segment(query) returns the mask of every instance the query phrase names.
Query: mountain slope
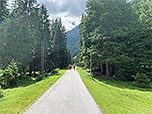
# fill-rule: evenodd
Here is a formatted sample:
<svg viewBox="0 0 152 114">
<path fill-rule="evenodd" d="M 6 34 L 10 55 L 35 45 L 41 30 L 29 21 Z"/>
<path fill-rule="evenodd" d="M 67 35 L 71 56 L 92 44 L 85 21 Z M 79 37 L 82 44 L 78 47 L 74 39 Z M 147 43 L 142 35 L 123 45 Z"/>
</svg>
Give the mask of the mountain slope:
<svg viewBox="0 0 152 114">
<path fill-rule="evenodd" d="M 72 57 L 74 57 L 78 54 L 79 48 L 78 50 L 78 45 L 80 38 L 80 34 L 78 26 L 76 27 L 70 31 L 67 32 L 67 46 L 70 51 Z"/>
</svg>

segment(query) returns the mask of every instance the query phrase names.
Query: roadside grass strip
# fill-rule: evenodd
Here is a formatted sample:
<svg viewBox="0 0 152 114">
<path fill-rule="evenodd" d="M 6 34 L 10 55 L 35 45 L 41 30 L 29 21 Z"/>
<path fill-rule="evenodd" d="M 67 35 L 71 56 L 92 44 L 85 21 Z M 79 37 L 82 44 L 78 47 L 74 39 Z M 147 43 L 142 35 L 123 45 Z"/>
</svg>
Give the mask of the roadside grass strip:
<svg viewBox="0 0 152 114">
<path fill-rule="evenodd" d="M 133 82 L 122 81 L 118 81 L 111 79 L 91 79 L 93 78 L 89 77 L 89 73 L 85 70 L 79 67 L 77 69 L 84 83 L 88 89 L 91 94 L 94 98 L 99 107 L 102 111 L 105 114 L 152 114 L 152 88 L 140 88 L 133 85 Z"/>
<path fill-rule="evenodd" d="M 57 73 L 53 74 L 52 74 L 45 79 L 41 81 L 33 83 L 33 81 L 30 82 L 29 80 L 22 80 L 22 84 L 18 87 L 9 89 L 2 89 L 3 95 L 2 99 L 1 97 L 0 100 L 0 114 L 22 114 L 35 102 L 53 85 L 66 71 L 67 70 L 59 70 Z"/>
</svg>

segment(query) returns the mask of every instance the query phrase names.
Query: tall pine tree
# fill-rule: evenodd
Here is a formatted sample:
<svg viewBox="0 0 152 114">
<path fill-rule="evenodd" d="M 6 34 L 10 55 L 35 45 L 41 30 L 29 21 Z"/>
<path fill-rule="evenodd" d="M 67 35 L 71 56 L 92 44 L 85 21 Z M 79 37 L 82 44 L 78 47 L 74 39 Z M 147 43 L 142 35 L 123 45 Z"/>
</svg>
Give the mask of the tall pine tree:
<svg viewBox="0 0 152 114">
<path fill-rule="evenodd" d="M 4 18 L 5 20 L 9 15 L 9 9 L 7 7 L 7 1 L 9 0 L 0 0 L 0 24 L 3 20 L 4 22 Z"/>
</svg>

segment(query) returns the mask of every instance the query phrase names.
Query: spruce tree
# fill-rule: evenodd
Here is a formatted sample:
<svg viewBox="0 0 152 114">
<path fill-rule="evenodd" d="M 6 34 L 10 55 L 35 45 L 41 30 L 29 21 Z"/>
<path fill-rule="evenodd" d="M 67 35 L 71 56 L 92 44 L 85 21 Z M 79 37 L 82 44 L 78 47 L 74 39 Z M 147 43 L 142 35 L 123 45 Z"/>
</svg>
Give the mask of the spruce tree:
<svg viewBox="0 0 152 114">
<path fill-rule="evenodd" d="M 151 4 L 149 1 L 139 0 L 134 0 L 130 3 L 128 3 L 124 0 L 107 0 L 109 1 L 101 0 L 91 0 L 87 2 L 87 12 L 86 10 L 87 15 L 83 16 L 80 26 L 80 45 L 79 43 L 80 50 L 78 55 L 79 57 L 79 63 L 81 66 L 89 68 L 89 67 L 92 62 L 92 70 L 94 74 L 99 73 L 102 75 L 111 76 L 115 75 L 117 78 L 126 80 L 133 80 L 132 75 L 136 75 L 139 71 L 141 73 L 145 72 L 148 77 L 151 73 L 151 66 L 148 61 L 152 60 L 150 56 L 152 51 L 150 51 L 151 47 L 147 41 L 151 42 L 151 30 L 150 26 L 151 18 L 147 15 L 150 15 L 149 11 L 151 11 L 150 7 L 145 8 Z"/>
<path fill-rule="evenodd" d="M 6 19 L 9 15 L 9 9 L 7 7 L 7 1 L 9 0 L 0 0 L 0 23 Z"/>
</svg>

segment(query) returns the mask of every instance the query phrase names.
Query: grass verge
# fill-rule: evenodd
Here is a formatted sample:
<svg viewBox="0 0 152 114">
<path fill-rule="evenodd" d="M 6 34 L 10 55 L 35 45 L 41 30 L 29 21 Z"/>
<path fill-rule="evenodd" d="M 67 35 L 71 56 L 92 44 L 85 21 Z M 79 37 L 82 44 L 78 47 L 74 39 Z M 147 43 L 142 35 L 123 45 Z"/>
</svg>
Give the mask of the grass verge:
<svg viewBox="0 0 152 114">
<path fill-rule="evenodd" d="M 62 76 L 65 72 L 67 70 L 61 70 L 57 73 L 53 74 L 47 78 L 39 82 L 33 83 L 33 81 L 30 82 L 29 80 L 22 80 L 22 84 L 20 84 L 20 87 L 13 88 L 9 89 L 2 89 L 4 97 L 0 98 L 0 114 L 21 114 L 23 113 L 39 98 Z"/>
<path fill-rule="evenodd" d="M 132 82 L 117 81 L 110 79 L 104 79 L 106 80 L 98 79 L 93 79 L 89 77 L 89 73 L 81 68 L 77 68 L 78 71 L 84 83 L 88 89 L 91 94 L 94 98 L 99 107 L 102 111 L 105 114 L 152 114 L 152 89 L 148 89 L 136 87 L 132 84 Z"/>
</svg>

